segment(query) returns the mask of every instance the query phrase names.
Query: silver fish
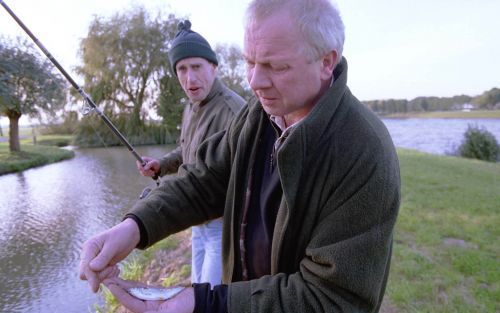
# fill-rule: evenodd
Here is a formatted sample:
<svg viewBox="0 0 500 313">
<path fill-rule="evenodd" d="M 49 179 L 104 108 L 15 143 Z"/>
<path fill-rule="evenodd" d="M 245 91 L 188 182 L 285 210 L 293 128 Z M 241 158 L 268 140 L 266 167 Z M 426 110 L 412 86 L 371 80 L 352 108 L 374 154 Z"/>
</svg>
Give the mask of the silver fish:
<svg viewBox="0 0 500 313">
<path fill-rule="evenodd" d="M 127 289 L 128 293 L 137 298 L 143 300 L 167 300 L 173 297 L 182 291 L 186 287 L 173 287 L 169 288 L 151 287 L 135 287 Z"/>
</svg>

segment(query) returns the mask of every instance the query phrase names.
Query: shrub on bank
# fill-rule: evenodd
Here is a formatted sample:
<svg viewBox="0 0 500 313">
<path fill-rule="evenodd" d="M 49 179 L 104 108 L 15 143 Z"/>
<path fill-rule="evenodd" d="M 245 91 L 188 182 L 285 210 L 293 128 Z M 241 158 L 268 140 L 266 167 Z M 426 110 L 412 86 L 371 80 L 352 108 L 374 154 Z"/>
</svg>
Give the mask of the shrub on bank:
<svg viewBox="0 0 500 313">
<path fill-rule="evenodd" d="M 500 147 L 496 139 L 493 134 L 484 128 L 485 127 L 480 128 L 476 126 L 469 125 L 467 130 L 464 135 L 464 139 L 461 145 L 458 149 L 458 154 L 463 157 L 468 158 L 472 158 L 490 162 L 496 162 L 499 160 L 500 152 Z"/>
<path fill-rule="evenodd" d="M 37 140 L 37 144 L 40 145 L 50 146 L 63 147 L 70 145 L 72 140 L 72 136 L 70 135 L 50 135 L 46 136 L 43 136 L 42 139 Z"/>
</svg>

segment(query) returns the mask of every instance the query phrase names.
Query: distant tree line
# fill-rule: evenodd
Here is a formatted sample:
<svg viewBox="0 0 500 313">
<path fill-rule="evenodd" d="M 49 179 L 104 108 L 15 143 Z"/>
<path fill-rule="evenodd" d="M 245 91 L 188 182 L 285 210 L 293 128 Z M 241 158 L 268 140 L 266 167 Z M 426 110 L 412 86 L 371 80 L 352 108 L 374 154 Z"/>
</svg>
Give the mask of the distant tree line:
<svg viewBox="0 0 500 313">
<path fill-rule="evenodd" d="M 363 103 L 379 114 L 384 115 L 399 113 L 424 112 L 437 111 L 444 111 L 461 110 L 465 108 L 464 105 L 469 105 L 474 109 L 489 110 L 496 109 L 500 109 L 500 88 L 492 88 L 491 90 L 487 91 L 480 95 L 475 97 L 465 95 L 461 95 L 452 97 L 418 97 L 412 100 L 398 99 L 363 101 Z"/>
</svg>

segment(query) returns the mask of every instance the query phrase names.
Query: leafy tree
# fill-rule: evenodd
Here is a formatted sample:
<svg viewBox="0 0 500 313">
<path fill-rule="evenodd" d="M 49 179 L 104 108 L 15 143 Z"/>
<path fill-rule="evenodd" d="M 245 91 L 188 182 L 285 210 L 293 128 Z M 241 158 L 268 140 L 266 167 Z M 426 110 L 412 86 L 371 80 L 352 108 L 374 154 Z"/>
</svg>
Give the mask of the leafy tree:
<svg viewBox="0 0 500 313">
<path fill-rule="evenodd" d="M 66 98 L 65 83 L 61 76 L 55 72 L 55 68 L 46 58 L 42 58 L 32 45 L 25 41 L 18 39 L 16 43 L 4 38 L 0 38 L 0 110 L 3 115 L 9 118 L 9 145 L 10 151 L 20 151 L 19 132 L 19 120 L 22 115 L 27 115 L 31 117 L 40 117 L 42 112 L 49 115 L 53 115 L 58 110 L 64 106 Z"/>
<path fill-rule="evenodd" d="M 253 95 L 247 81 L 245 71 L 245 64 L 241 50 L 237 45 L 219 45 L 214 48 L 219 61 L 218 72 L 219 76 L 229 88 L 237 93 L 244 98 L 248 99 Z"/>
<path fill-rule="evenodd" d="M 485 109 L 491 109 L 495 108 L 496 105 L 500 104 L 500 89 L 498 88 L 493 88 L 490 90 L 485 92 L 481 95 L 474 98 L 473 102 L 480 108 Z"/>
<path fill-rule="evenodd" d="M 51 120 L 49 120 L 45 127 L 40 130 L 40 133 L 44 135 L 61 135 L 74 134 L 80 122 L 78 112 L 71 110 L 62 110 L 62 123 L 61 118 L 55 117 Z"/>
<path fill-rule="evenodd" d="M 183 104 L 187 100 L 183 91 L 178 81 L 176 76 L 166 75 L 160 80 L 160 95 L 157 101 L 157 114 L 163 118 L 163 122 L 171 138 L 177 137 L 179 130 L 178 125 L 180 125 L 182 118 Z"/>
<path fill-rule="evenodd" d="M 121 14 L 116 14 L 108 20 L 97 16 L 91 23 L 87 37 L 81 41 L 80 54 L 84 64 L 76 69 L 84 78 L 84 87 L 96 103 L 105 103 L 105 109 L 113 110 L 117 108 L 120 112 L 131 114 L 128 125 L 132 131 L 144 125 L 140 115 L 144 115 L 144 103 L 151 103 L 159 97 L 158 87 L 163 77 L 172 77 L 167 55 L 168 46 L 175 35 L 179 20 L 173 15 L 169 15 L 167 20 L 161 20 L 160 16 L 153 19 L 144 8 L 140 7 Z"/>
<path fill-rule="evenodd" d="M 0 137 L 3 137 L 4 136 L 3 131 L 1 124 L 0 125 Z M 3 114 L 0 114 L 0 119 L 2 115 Z"/>
</svg>

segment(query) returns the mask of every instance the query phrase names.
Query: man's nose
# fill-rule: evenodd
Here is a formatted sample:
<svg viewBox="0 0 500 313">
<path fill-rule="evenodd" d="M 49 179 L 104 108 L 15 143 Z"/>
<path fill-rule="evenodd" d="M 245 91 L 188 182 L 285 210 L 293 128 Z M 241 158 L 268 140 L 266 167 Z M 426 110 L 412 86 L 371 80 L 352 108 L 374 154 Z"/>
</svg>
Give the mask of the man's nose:
<svg viewBox="0 0 500 313">
<path fill-rule="evenodd" d="M 249 84 L 252 90 L 256 90 L 268 88 L 272 86 L 272 82 L 268 74 L 266 69 L 265 69 L 260 65 L 258 64 L 254 66 L 254 67 L 249 74 Z"/>
<path fill-rule="evenodd" d="M 188 68 L 186 75 L 187 73 L 187 81 L 190 82 L 195 82 L 196 80 L 196 76 L 193 70 L 189 69 Z"/>
</svg>

